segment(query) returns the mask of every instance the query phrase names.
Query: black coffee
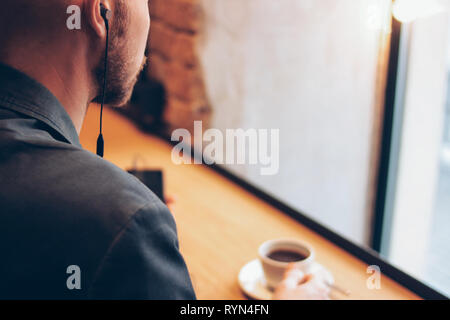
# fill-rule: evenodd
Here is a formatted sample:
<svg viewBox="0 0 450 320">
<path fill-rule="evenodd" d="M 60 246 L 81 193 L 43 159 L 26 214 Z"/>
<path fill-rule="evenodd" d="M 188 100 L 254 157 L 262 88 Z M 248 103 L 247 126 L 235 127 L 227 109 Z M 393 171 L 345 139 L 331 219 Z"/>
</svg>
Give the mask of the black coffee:
<svg viewBox="0 0 450 320">
<path fill-rule="evenodd" d="M 267 255 L 270 259 L 282 262 L 295 262 L 303 260 L 307 258 L 307 256 L 301 253 L 294 251 L 287 250 L 283 250 L 279 249 L 281 250 L 275 250 L 271 252 L 271 253 Z"/>
</svg>

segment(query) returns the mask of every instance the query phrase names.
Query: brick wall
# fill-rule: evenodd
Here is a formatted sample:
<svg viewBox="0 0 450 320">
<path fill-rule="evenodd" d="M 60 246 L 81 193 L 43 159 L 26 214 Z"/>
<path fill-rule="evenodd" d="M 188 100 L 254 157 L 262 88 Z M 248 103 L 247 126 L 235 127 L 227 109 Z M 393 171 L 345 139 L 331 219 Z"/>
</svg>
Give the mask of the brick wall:
<svg viewBox="0 0 450 320">
<path fill-rule="evenodd" d="M 204 126 L 208 126 L 211 110 L 206 94 L 203 76 L 197 53 L 197 48 L 200 38 L 203 18 L 201 5 L 199 0 L 151 0 L 150 5 L 151 14 L 150 49 L 149 76 L 163 84 L 166 90 L 166 106 L 164 114 L 164 119 L 172 130 L 176 128 L 185 128 L 192 130 L 194 120 L 201 120 L 205 122 Z"/>
</svg>

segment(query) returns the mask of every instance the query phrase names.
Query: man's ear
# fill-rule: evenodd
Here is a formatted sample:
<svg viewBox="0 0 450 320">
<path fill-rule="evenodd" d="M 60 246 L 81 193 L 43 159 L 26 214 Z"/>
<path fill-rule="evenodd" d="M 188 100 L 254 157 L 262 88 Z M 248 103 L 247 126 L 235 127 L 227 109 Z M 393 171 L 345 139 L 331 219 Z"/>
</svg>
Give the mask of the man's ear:
<svg viewBox="0 0 450 320">
<path fill-rule="evenodd" d="M 100 3 L 102 3 L 107 9 L 111 10 L 111 5 L 109 0 L 86 0 L 85 2 L 86 18 L 87 22 L 96 35 L 100 38 L 106 38 L 106 29 L 105 22 L 101 14 Z"/>
</svg>

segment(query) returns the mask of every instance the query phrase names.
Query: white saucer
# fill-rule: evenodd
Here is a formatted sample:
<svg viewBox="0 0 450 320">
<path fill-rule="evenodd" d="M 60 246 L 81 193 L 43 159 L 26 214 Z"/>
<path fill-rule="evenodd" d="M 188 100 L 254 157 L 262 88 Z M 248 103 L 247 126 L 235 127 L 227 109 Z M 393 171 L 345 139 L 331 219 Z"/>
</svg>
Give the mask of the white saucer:
<svg viewBox="0 0 450 320">
<path fill-rule="evenodd" d="M 273 293 L 270 289 L 268 289 L 265 282 L 263 270 L 259 259 L 254 259 L 241 268 L 238 278 L 239 284 L 243 292 L 249 297 L 253 299 L 260 300 L 271 300 Z M 332 285 L 334 283 L 334 279 L 331 273 L 324 267 L 320 263 L 315 262 L 312 267 L 311 273 L 324 272 L 325 276 L 325 280 L 328 284 Z"/>
</svg>

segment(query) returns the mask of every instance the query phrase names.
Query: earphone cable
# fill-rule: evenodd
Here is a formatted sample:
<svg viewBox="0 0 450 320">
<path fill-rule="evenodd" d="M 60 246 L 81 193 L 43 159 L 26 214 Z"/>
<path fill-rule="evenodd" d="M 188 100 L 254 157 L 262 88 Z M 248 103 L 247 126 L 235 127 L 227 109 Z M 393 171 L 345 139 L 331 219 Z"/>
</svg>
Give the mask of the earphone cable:
<svg viewBox="0 0 450 320">
<path fill-rule="evenodd" d="M 97 154 L 101 157 L 103 157 L 104 151 L 104 142 L 102 133 L 103 111 L 105 99 L 106 91 L 107 77 L 108 57 L 109 35 L 109 24 L 107 19 L 105 19 L 106 32 L 106 46 L 105 51 L 104 68 L 103 81 L 102 98 L 101 102 L 100 119 L 100 131 L 99 136 L 97 142 Z"/>
</svg>

